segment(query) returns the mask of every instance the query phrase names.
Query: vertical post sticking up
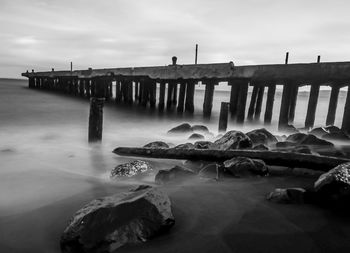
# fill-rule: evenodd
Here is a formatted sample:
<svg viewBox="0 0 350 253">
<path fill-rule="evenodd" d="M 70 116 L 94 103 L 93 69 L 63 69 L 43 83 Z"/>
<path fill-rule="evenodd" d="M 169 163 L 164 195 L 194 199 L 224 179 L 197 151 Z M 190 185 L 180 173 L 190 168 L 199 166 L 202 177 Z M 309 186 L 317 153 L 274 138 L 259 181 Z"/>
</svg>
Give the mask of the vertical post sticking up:
<svg viewBox="0 0 350 253">
<path fill-rule="evenodd" d="M 73 69 L 73 64 L 74 63 L 70 62 L 70 70 L 72 73 Z"/>
<path fill-rule="evenodd" d="M 259 86 L 255 85 L 254 84 L 252 93 L 249 107 L 248 112 L 247 118 L 248 120 L 252 120 L 253 118 L 254 113 L 256 104 L 257 96 L 259 88 Z"/>
<path fill-rule="evenodd" d="M 151 108 L 155 108 L 156 102 L 156 84 L 155 80 L 150 80 L 149 83 L 150 100 L 150 106 Z"/>
<path fill-rule="evenodd" d="M 317 57 L 317 63 L 320 63 L 321 56 L 319 54 Z"/>
<path fill-rule="evenodd" d="M 239 91 L 239 96 L 237 106 L 237 123 L 239 124 L 243 124 L 244 122 L 245 114 L 246 104 L 248 89 L 248 81 L 246 80 L 242 80 L 237 84 L 240 86 Z"/>
<path fill-rule="evenodd" d="M 193 114 L 194 112 L 194 101 L 195 85 L 195 81 L 193 80 L 187 80 L 186 83 L 186 91 L 185 108 L 185 112 L 190 113 L 188 114 Z"/>
<path fill-rule="evenodd" d="M 182 82 L 181 80 L 179 94 L 179 99 L 178 103 L 177 112 L 180 114 L 182 114 L 184 109 L 185 96 L 186 88 L 186 82 L 184 79 Z"/>
<path fill-rule="evenodd" d="M 350 132 L 350 85 L 348 85 L 348 88 L 346 101 L 344 110 L 342 126 L 342 130 L 349 134 Z"/>
<path fill-rule="evenodd" d="M 222 132 L 226 132 L 227 129 L 228 119 L 229 103 L 225 102 L 221 102 L 220 114 L 219 121 L 219 125 L 218 129 L 219 133 Z"/>
<path fill-rule="evenodd" d="M 29 85 L 28 86 L 29 88 L 33 88 L 35 85 L 35 81 L 33 77 L 31 77 L 28 79 Z"/>
<path fill-rule="evenodd" d="M 203 113 L 204 117 L 208 117 L 208 119 L 211 115 L 212 107 L 213 103 L 213 99 L 215 84 L 213 80 L 209 80 L 206 84 L 204 100 L 203 107 Z"/>
<path fill-rule="evenodd" d="M 339 90 L 339 86 L 333 86 L 331 92 L 329 103 L 328 111 L 326 120 L 326 124 L 327 126 L 332 125 L 334 124 L 335 120 L 337 106 L 338 100 Z"/>
<path fill-rule="evenodd" d="M 297 100 L 299 86 L 295 83 L 294 84 L 291 91 L 290 103 L 288 115 L 288 124 L 293 124 L 295 115 L 295 111 Z"/>
<path fill-rule="evenodd" d="M 260 86 L 259 89 L 257 99 L 255 111 L 254 118 L 254 120 L 259 120 L 260 118 L 262 104 L 263 100 L 264 92 L 265 87 L 264 86 Z"/>
<path fill-rule="evenodd" d="M 177 90 L 178 87 L 177 82 L 174 82 L 173 91 L 173 97 L 172 102 L 175 107 L 177 104 L 177 92 L 178 88 Z"/>
<path fill-rule="evenodd" d="M 281 104 L 279 119 L 278 129 L 280 130 L 284 130 L 287 127 L 288 123 L 288 118 L 290 103 L 291 85 L 287 85 L 289 84 L 287 82 L 283 87 L 282 97 Z"/>
<path fill-rule="evenodd" d="M 197 64 L 198 54 L 198 44 L 196 44 L 195 55 L 195 64 Z"/>
<path fill-rule="evenodd" d="M 285 63 L 286 64 L 288 64 L 289 58 L 289 52 L 286 52 Z"/>
<path fill-rule="evenodd" d="M 88 140 L 90 143 L 93 142 L 101 142 L 102 138 L 103 120 L 103 109 L 105 98 L 104 99 L 105 91 L 105 80 L 101 79 L 95 79 L 96 83 L 96 91 L 95 96 L 90 99 L 90 106 L 89 123 Z"/>
<path fill-rule="evenodd" d="M 174 86 L 173 81 L 169 81 L 168 84 L 167 102 L 167 110 L 170 111 L 172 107 L 172 102 L 173 94 Z"/>
<path fill-rule="evenodd" d="M 305 121 L 305 127 L 307 128 L 311 128 L 314 126 L 315 116 L 317 105 L 317 104 L 319 93 L 320 86 L 317 84 L 312 84 L 311 87 L 309 98 L 307 113 Z"/>
<path fill-rule="evenodd" d="M 239 87 L 240 87 L 236 82 L 235 84 L 234 80 L 229 80 L 228 85 L 231 86 L 230 101 L 230 107 L 231 119 L 235 119 L 236 118 L 237 110 L 237 105 L 239 94 Z"/>
<path fill-rule="evenodd" d="M 164 111 L 165 99 L 165 93 L 166 83 L 163 81 L 160 82 L 159 95 L 159 101 L 158 108 L 159 112 L 163 112 Z"/>
<path fill-rule="evenodd" d="M 264 118 L 264 123 L 267 124 L 271 124 L 272 116 L 273 111 L 274 101 L 276 86 L 275 84 L 269 86 L 268 91 L 266 104 L 266 108 Z"/>
<path fill-rule="evenodd" d="M 117 78 L 116 82 L 115 91 L 115 101 L 116 103 L 120 103 L 122 98 L 121 87 L 120 79 L 119 81 Z"/>
</svg>

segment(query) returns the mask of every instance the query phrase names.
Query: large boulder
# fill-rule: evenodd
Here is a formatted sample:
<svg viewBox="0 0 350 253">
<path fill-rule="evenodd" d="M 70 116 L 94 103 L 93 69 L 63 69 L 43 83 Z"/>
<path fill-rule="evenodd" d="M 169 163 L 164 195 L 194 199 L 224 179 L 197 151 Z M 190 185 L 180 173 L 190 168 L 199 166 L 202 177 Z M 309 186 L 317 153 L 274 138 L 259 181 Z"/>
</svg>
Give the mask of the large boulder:
<svg viewBox="0 0 350 253">
<path fill-rule="evenodd" d="M 169 197 L 158 189 L 147 186 L 143 186 L 129 192 L 121 193 L 94 200 L 75 213 L 69 224 L 63 233 L 60 241 L 62 252 L 68 253 L 85 252 L 113 252 L 118 248 L 124 245 L 129 244 L 142 243 L 167 230 L 173 226 L 175 221 L 171 208 L 171 203 Z"/>
<path fill-rule="evenodd" d="M 322 146 L 333 147 L 334 145 L 330 142 L 319 138 L 314 135 L 310 134 L 308 134 L 299 144 L 303 145 L 316 146 Z"/>
<path fill-rule="evenodd" d="M 149 172 L 153 170 L 152 166 L 147 162 L 140 160 L 136 160 L 134 161 L 129 163 L 121 164 L 117 166 L 111 171 L 110 178 L 114 179 L 137 176 L 137 175 Z"/>
<path fill-rule="evenodd" d="M 254 145 L 253 150 L 259 150 L 266 151 L 270 149 L 266 146 L 267 145 L 262 144 L 259 144 L 255 146 Z"/>
<path fill-rule="evenodd" d="M 226 171 L 233 175 L 238 177 L 254 175 L 264 176 L 268 174 L 268 169 L 266 165 L 263 160 L 257 159 L 253 159 L 245 157 L 235 157 L 229 160 L 228 160 L 223 163 L 225 171 Z"/>
<path fill-rule="evenodd" d="M 327 131 L 330 133 L 334 133 L 341 132 L 343 131 L 339 128 L 335 126 L 331 125 L 330 126 L 326 126 L 325 129 Z"/>
<path fill-rule="evenodd" d="M 209 133 L 209 129 L 205 126 L 203 125 L 193 125 L 191 128 L 193 132 L 198 133 L 202 133 L 206 134 Z"/>
<path fill-rule="evenodd" d="M 196 174 L 196 173 L 190 169 L 178 166 L 176 166 L 168 170 L 159 170 L 155 177 L 155 182 L 158 184 L 177 183 L 179 183 L 190 179 L 197 175 Z"/>
<path fill-rule="evenodd" d="M 308 134 L 300 133 L 295 133 L 290 135 L 286 138 L 286 142 L 287 141 L 295 143 L 300 143 L 307 135 Z"/>
<path fill-rule="evenodd" d="M 296 203 L 300 204 L 305 202 L 305 189 L 299 188 L 289 188 L 285 189 L 277 188 L 274 191 L 270 192 L 267 196 L 267 200 L 277 203 L 288 204 Z"/>
<path fill-rule="evenodd" d="M 255 145 L 260 144 L 268 145 L 276 143 L 278 141 L 276 137 L 264 128 L 260 128 L 262 129 L 256 129 L 251 131 L 245 134 L 252 140 L 252 141 Z"/>
<path fill-rule="evenodd" d="M 317 193 L 324 198 L 325 201 L 341 201 L 350 205 L 350 163 L 344 163 L 332 169 L 326 173 L 322 174 L 319 178 L 314 184 L 314 188 Z"/>
<path fill-rule="evenodd" d="M 336 132 L 328 133 L 322 136 L 323 139 L 333 141 L 349 141 L 350 139 L 350 138 L 347 134 L 342 131 L 338 131 L 340 132 Z"/>
<path fill-rule="evenodd" d="M 235 149 L 239 149 L 252 148 L 253 144 L 251 140 L 248 136 L 243 133 L 239 131 L 233 131 L 235 130 L 227 132 L 227 133 L 223 136 L 219 139 L 215 141 L 213 146 L 215 149 L 224 150 Z"/>
<path fill-rule="evenodd" d="M 197 149 L 208 149 L 213 148 L 213 143 L 209 141 L 198 141 L 194 143 L 194 147 Z"/>
<path fill-rule="evenodd" d="M 152 142 L 145 145 L 144 148 L 169 148 L 169 145 L 167 143 L 160 141 L 154 141 L 156 142 Z"/>
<path fill-rule="evenodd" d="M 176 146 L 175 145 L 175 149 L 193 149 L 196 147 L 191 143 L 187 143 L 183 144 L 180 144 Z"/>
<path fill-rule="evenodd" d="M 194 133 L 187 139 L 190 140 L 204 140 L 204 138 L 205 138 L 202 134 Z"/>
<path fill-rule="evenodd" d="M 192 133 L 192 129 L 190 124 L 186 123 L 182 123 L 184 124 L 181 124 L 173 128 L 168 131 L 168 134 L 179 134 Z"/>
<path fill-rule="evenodd" d="M 318 128 L 313 128 L 310 132 L 309 130 L 309 134 L 310 134 L 314 135 L 318 137 L 322 137 L 324 135 L 329 133 L 325 128 L 321 127 L 316 127 Z"/>
</svg>

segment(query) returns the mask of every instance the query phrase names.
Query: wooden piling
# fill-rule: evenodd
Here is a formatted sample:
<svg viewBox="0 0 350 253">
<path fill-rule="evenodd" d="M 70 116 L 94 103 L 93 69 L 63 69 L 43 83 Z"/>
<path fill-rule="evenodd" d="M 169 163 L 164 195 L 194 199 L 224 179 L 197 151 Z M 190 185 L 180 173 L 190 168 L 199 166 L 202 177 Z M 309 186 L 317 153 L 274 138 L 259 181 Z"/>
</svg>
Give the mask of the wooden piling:
<svg viewBox="0 0 350 253">
<path fill-rule="evenodd" d="M 85 80 L 83 79 L 79 79 L 79 94 L 82 98 L 83 97 L 85 96 L 84 92 Z"/>
<path fill-rule="evenodd" d="M 32 76 L 31 78 L 28 78 L 28 87 L 30 88 L 34 88 L 35 86 L 35 80 Z"/>
<path fill-rule="evenodd" d="M 263 100 L 264 92 L 265 87 L 264 86 L 260 86 L 259 89 L 257 98 L 255 111 L 254 116 L 254 120 L 259 120 L 260 118 L 262 104 Z"/>
<path fill-rule="evenodd" d="M 186 90 L 185 107 L 185 112 L 189 114 L 193 114 L 194 112 L 194 101 L 195 85 L 195 81 L 193 80 L 186 80 Z"/>
<path fill-rule="evenodd" d="M 278 127 L 279 130 L 284 130 L 288 124 L 288 117 L 289 113 L 290 101 L 291 90 L 292 86 L 290 84 L 286 83 L 283 87 L 282 97 L 280 111 Z"/>
<path fill-rule="evenodd" d="M 246 106 L 247 95 L 248 91 L 248 80 L 239 80 L 238 82 L 237 80 L 237 85 L 239 85 L 239 95 L 237 105 L 237 113 L 236 120 L 238 124 L 243 124 L 244 122 Z"/>
<path fill-rule="evenodd" d="M 131 80 L 127 80 L 128 92 L 128 104 L 131 105 L 133 104 L 133 82 Z"/>
<path fill-rule="evenodd" d="M 237 112 L 237 108 L 239 93 L 239 88 L 240 86 L 235 83 L 235 81 L 231 79 L 231 80 L 228 81 L 228 85 L 231 86 L 230 101 L 230 107 L 231 119 L 235 119 L 236 117 Z"/>
<path fill-rule="evenodd" d="M 139 96 L 138 101 L 139 105 L 141 105 L 143 100 L 144 92 L 144 86 L 143 81 L 140 80 L 139 85 Z"/>
<path fill-rule="evenodd" d="M 117 79 L 116 81 L 115 90 L 115 101 L 116 103 L 120 103 L 122 99 L 121 86 L 120 80 Z"/>
<path fill-rule="evenodd" d="M 290 103 L 288 115 L 288 124 L 293 124 L 295 115 L 295 111 L 297 100 L 298 93 L 299 87 L 295 82 L 294 85 L 292 87 L 290 101 Z"/>
<path fill-rule="evenodd" d="M 247 120 L 252 120 L 253 118 L 254 113 L 256 105 L 258 90 L 259 90 L 259 86 L 255 85 L 253 88 L 253 89 L 252 93 L 249 107 L 248 111 Z"/>
<path fill-rule="evenodd" d="M 172 102 L 175 107 L 177 104 L 177 94 L 178 86 L 177 82 L 174 82 L 173 87 L 173 97 Z"/>
<path fill-rule="evenodd" d="M 346 100 L 344 111 L 343 118 L 342 126 L 342 130 L 347 133 L 350 134 L 350 85 L 348 85 L 348 88 Z"/>
<path fill-rule="evenodd" d="M 136 79 L 136 81 L 134 81 L 135 95 L 134 100 L 135 98 L 135 102 L 138 101 L 139 93 L 139 83 Z"/>
<path fill-rule="evenodd" d="M 89 98 L 91 97 L 91 79 L 87 79 L 85 82 L 86 97 Z"/>
<path fill-rule="evenodd" d="M 173 96 L 174 85 L 173 81 L 169 81 L 168 84 L 167 100 L 167 109 L 168 111 L 171 110 L 172 106 L 172 102 Z"/>
<path fill-rule="evenodd" d="M 219 133 L 222 132 L 226 132 L 228 123 L 228 119 L 229 103 L 225 102 L 221 102 L 220 115 L 219 120 L 219 124 L 218 129 Z"/>
<path fill-rule="evenodd" d="M 156 81 L 154 80 L 149 80 L 149 85 L 150 101 L 150 108 L 155 108 L 156 104 Z"/>
<path fill-rule="evenodd" d="M 312 128 L 314 125 L 316 111 L 319 93 L 320 86 L 317 84 L 312 84 L 311 86 L 308 104 L 307 113 L 305 121 L 305 127 L 308 128 Z"/>
<path fill-rule="evenodd" d="M 215 86 L 215 81 L 213 80 L 208 80 L 206 84 L 205 91 L 203 107 L 203 116 L 206 117 L 210 117 L 211 115 L 212 108 L 213 104 L 213 98 Z"/>
<path fill-rule="evenodd" d="M 185 99 L 186 87 L 186 83 L 185 81 L 181 81 L 180 85 L 179 96 L 178 104 L 177 108 L 177 112 L 180 114 L 182 114 L 184 110 Z"/>
<path fill-rule="evenodd" d="M 166 83 L 163 81 L 161 81 L 159 85 L 160 85 L 159 88 L 159 101 L 158 108 L 159 112 L 163 112 L 164 111 L 165 99 L 165 95 Z"/>
<path fill-rule="evenodd" d="M 273 110 L 276 85 L 270 85 L 268 88 L 268 92 L 267 97 L 266 106 L 264 118 L 264 123 L 267 124 L 271 124 Z"/>
<path fill-rule="evenodd" d="M 327 126 L 332 125 L 334 124 L 335 120 L 336 113 L 338 100 L 339 90 L 339 86 L 332 86 L 332 88 L 329 103 L 328 111 L 326 120 L 326 124 Z"/>
</svg>

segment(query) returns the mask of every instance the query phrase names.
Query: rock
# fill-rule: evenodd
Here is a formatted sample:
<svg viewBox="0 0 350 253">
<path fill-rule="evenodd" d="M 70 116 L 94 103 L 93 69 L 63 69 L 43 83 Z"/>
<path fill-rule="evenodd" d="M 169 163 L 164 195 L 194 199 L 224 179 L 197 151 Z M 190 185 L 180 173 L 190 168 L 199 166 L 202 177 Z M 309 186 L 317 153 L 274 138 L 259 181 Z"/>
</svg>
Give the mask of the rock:
<svg viewBox="0 0 350 253">
<path fill-rule="evenodd" d="M 154 141 L 156 142 L 152 142 L 145 145 L 144 148 L 169 148 L 169 145 L 167 143 L 160 141 Z"/>
<path fill-rule="evenodd" d="M 178 183 L 192 178 L 197 175 L 192 170 L 178 166 L 176 166 L 168 170 L 159 170 L 155 177 L 155 182 L 159 184 L 176 183 Z"/>
<path fill-rule="evenodd" d="M 193 149 L 196 147 L 191 143 L 186 143 L 184 144 L 180 144 L 175 147 L 175 149 Z"/>
<path fill-rule="evenodd" d="M 253 150 L 269 150 L 269 148 L 263 144 L 259 144 L 255 146 L 254 145 Z"/>
<path fill-rule="evenodd" d="M 322 174 L 319 178 L 314 184 L 314 188 L 317 193 L 326 201 L 339 201 L 350 204 L 350 163 L 344 163 L 332 169 L 326 173 Z"/>
<path fill-rule="evenodd" d="M 305 189 L 299 188 L 289 188 L 285 189 L 277 188 L 274 191 L 269 193 L 267 197 L 267 200 L 278 203 L 288 204 L 295 203 L 304 203 L 305 193 Z"/>
<path fill-rule="evenodd" d="M 307 146 L 303 145 L 299 146 L 297 146 L 292 149 L 291 152 L 299 153 L 308 154 L 312 154 L 312 153 L 311 149 Z"/>
<path fill-rule="evenodd" d="M 235 157 L 231 159 L 224 162 L 224 167 L 226 171 L 238 177 L 250 175 L 257 175 L 264 176 L 268 174 L 268 169 L 264 161 L 257 159 L 252 159 L 244 157 Z"/>
<path fill-rule="evenodd" d="M 193 132 L 198 133 L 205 133 L 203 134 L 209 133 L 209 130 L 206 126 L 202 125 L 193 125 L 191 128 Z"/>
<path fill-rule="evenodd" d="M 203 178 L 207 178 L 212 179 L 219 180 L 220 175 L 222 171 L 222 169 L 218 164 L 214 163 L 213 163 L 206 166 L 202 169 L 199 172 L 199 176 Z"/>
<path fill-rule="evenodd" d="M 325 127 L 326 131 L 328 131 L 330 133 L 336 133 L 341 132 L 343 131 L 339 128 L 335 126 L 327 126 Z"/>
<path fill-rule="evenodd" d="M 217 149 L 221 150 L 238 149 L 251 148 L 253 145 L 251 140 L 248 136 L 243 133 L 239 131 L 233 131 L 235 130 L 227 132 L 224 136 L 223 136 L 219 139 L 215 141 L 213 146 Z"/>
<path fill-rule="evenodd" d="M 191 170 L 196 173 L 197 173 L 206 166 L 212 163 L 209 163 L 211 162 L 200 160 L 187 160 L 183 162 L 184 167 Z"/>
<path fill-rule="evenodd" d="M 300 143 L 307 135 L 308 134 L 300 133 L 297 133 L 289 135 L 286 139 L 286 141 L 297 143 Z"/>
<path fill-rule="evenodd" d="M 341 131 L 338 132 L 328 133 L 322 136 L 323 139 L 333 141 L 349 141 L 350 139 L 350 137 L 345 133 Z"/>
<path fill-rule="evenodd" d="M 187 139 L 192 140 L 203 140 L 204 138 L 204 136 L 200 134 L 196 133 L 193 134 Z"/>
<path fill-rule="evenodd" d="M 334 145 L 330 142 L 319 138 L 314 135 L 310 134 L 308 134 L 299 144 L 303 145 L 314 146 L 324 146 L 333 147 Z"/>
<path fill-rule="evenodd" d="M 264 128 L 260 128 L 262 129 L 257 129 L 249 132 L 245 134 L 252 140 L 252 142 L 255 144 L 263 144 L 267 145 L 276 143 L 278 141 L 276 137 Z"/>
<path fill-rule="evenodd" d="M 168 134 L 179 134 L 188 133 L 192 133 L 192 129 L 190 124 L 186 123 L 182 123 L 184 124 L 181 124 L 173 128 L 168 131 Z"/>
<path fill-rule="evenodd" d="M 296 145 L 296 143 L 289 141 L 284 141 L 280 142 L 277 142 L 275 146 L 276 146 L 277 149 L 283 149 L 294 148 Z"/>
<path fill-rule="evenodd" d="M 198 141 L 194 143 L 194 147 L 197 149 L 207 149 L 212 148 L 213 144 L 212 142 L 208 141 Z"/>
<path fill-rule="evenodd" d="M 323 135 L 328 134 L 328 131 L 322 127 L 318 127 L 316 128 L 315 128 L 310 131 L 309 130 L 309 134 L 310 134 L 314 135 L 318 137 L 322 137 Z"/>
<path fill-rule="evenodd" d="M 62 252 L 68 253 L 83 252 L 113 252 L 118 248 L 126 244 L 132 244 L 144 242 L 161 233 L 169 229 L 173 226 L 175 221 L 171 208 L 171 203 L 169 197 L 158 189 L 147 186 L 142 186 L 133 191 L 117 194 L 94 200 L 75 213 L 62 235 L 60 243 Z"/>
<path fill-rule="evenodd" d="M 111 171 L 110 178 L 113 179 L 129 177 L 131 177 L 144 173 L 148 172 L 153 170 L 152 166 L 147 162 L 140 160 L 136 160 L 134 161 L 129 163 L 121 164 L 117 166 Z"/>
</svg>

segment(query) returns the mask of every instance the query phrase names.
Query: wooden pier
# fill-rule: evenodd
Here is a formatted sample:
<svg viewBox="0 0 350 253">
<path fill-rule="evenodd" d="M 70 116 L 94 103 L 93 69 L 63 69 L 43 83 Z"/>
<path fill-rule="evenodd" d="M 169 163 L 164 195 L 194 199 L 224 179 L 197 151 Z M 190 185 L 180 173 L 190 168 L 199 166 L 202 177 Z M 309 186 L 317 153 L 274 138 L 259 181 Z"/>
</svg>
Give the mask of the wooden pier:
<svg viewBox="0 0 350 253">
<path fill-rule="evenodd" d="M 320 86 L 330 86 L 332 90 L 330 98 L 327 118 L 324 123 L 329 126 L 334 124 L 340 88 L 350 85 L 350 62 L 336 62 L 264 65 L 236 66 L 232 63 L 198 64 L 180 65 L 176 63 L 176 57 L 173 57 L 173 64 L 165 66 L 125 68 L 93 69 L 68 71 L 56 71 L 52 70 L 47 72 L 26 72 L 21 74 L 29 79 L 29 88 L 50 90 L 87 98 L 94 97 L 103 97 L 106 101 L 129 105 L 136 104 L 146 107 L 157 108 L 160 112 L 167 111 L 175 111 L 179 114 L 185 113 L 194 114 L 194 101 L 195 87 L 200 83 L 205 86 L 203 113 L 204 117 L 210 117 L 212 111 L 214 91 L 219 82 L 226 82 L 231 88 L 229 109 L 232 119 L 239 124 L 243 124 L 245 120 L 250 121 L 260 120 L 262 108 L 262 102 L 267 89 L 264 123 L 269 125 L 273 117 L 273 111 L 276 85 L 283 85 L 282 99 L 278 121 L 280 130 L 293 123 L 299 87 L 307 85 L 311 86 L 310 94 L 305 122 L 305 128 L 311 128 L 314 124 Z M 343 118 L 342 129 L 350 134 L 350 97 L 348 92 Z M 247 113 L 246 107 L 248 92 L 248 86 L 254 86 Z M 157 97 L 157 87 L 160 89 Z M 113 86 L 115 90 L 113 97 Z"/>
</svg>

